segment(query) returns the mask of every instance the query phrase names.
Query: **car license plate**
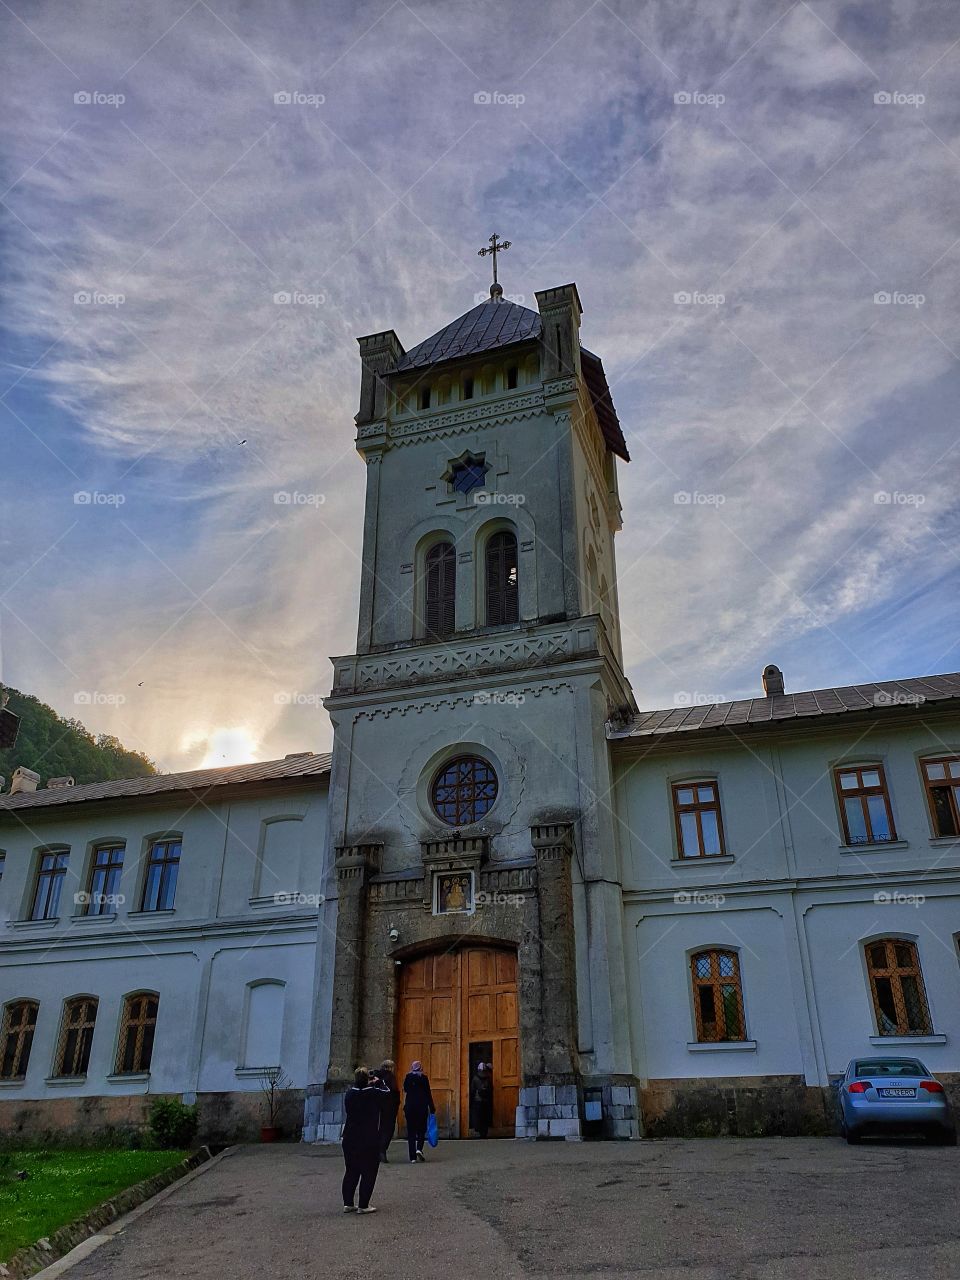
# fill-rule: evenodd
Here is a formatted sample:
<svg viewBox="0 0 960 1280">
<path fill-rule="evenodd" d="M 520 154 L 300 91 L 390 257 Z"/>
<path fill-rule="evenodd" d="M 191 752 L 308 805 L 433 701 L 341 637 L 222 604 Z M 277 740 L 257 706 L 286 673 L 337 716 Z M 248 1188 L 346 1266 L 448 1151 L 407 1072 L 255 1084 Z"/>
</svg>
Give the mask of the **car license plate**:
<svg viewBox="0 0 960 1280">
<path fill-rule="evenodd" d="M 916 1088 L 901 1087 L 901 1088 L 894 1087 L 892 1088 L 879 1088 L 878 1093 L 881 1098 L 916 1098 Z"/>
</svg>

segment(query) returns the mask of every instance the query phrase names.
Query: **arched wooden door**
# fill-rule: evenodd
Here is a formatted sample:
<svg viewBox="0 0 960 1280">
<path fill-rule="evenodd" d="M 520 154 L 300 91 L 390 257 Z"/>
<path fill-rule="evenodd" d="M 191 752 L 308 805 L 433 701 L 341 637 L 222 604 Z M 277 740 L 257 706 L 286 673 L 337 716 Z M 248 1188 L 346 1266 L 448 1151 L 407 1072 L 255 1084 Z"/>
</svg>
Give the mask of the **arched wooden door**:
<svg viewBox="0 0 960 1280">
<path fill-rule="evenodd" d="M 438 951 L 404 962 L 400 976 L 397 1063 L 401 1081 L 413 1061 L 419 1059 L 431 1082 L 440 1133 L 448 1137 L 469 1137 L 469 1085 L 472 1072 L 479 1060 L 493 1063 L 494 1107 L 492 1137 L 513 1137 L 520 1079 L 516 953 L 492 947 L 470 946 L 452 951 Z"/>
</svg>

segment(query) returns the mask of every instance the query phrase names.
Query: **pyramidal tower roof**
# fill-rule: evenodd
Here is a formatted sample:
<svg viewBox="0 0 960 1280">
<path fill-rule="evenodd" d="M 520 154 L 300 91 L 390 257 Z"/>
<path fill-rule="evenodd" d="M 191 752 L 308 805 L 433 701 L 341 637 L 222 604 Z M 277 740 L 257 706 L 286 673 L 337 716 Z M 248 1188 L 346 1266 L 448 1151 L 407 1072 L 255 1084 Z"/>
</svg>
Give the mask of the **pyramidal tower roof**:
<svg viewBox="0 0 960 1280">
<path fill-rule="evenodd" d="M 446 360 L 468 357 L 540 337 L 542 332 L 540 313 L 495 296 L 474 307 L 404 354 L 394 367 L 394 372 L 400 373 L 440 363 Z"/>
</svg>

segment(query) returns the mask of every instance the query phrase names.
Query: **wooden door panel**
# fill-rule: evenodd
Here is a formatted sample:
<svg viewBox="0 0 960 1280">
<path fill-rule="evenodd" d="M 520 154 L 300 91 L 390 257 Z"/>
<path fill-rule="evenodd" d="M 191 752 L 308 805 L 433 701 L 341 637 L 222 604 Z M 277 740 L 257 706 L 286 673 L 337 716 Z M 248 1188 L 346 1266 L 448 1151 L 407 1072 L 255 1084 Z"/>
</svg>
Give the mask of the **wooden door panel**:
<svg viewBox="0 0 960 1280">
<path fill-rule="evenodd" d="M 422 956 L 403 964 L 400 977 L 397 1059 L 401 1081 L 415 1059 L 421 1060 L 430 1079 L 441 1135 L 466 1137 L 469 1133 L 469 1068 L 470 1045 L 483 1041 L 483 1059 L 492 1058 L 494 1077 L 494 1112 L 492 1136 L 513 1136 L 520 1078 L 518 1029 L 517 960 L 515 953 L 480 946 Z"/>
<path fill-rule="evenodd" d="M 517 1013 L 517 1004 L 516 993 L 512 991 L 498 991 L 496 998 L 497 1030 L 507 1032 L 512 1032 L 516 1030 L 518 1024 Z"/>
</svg>

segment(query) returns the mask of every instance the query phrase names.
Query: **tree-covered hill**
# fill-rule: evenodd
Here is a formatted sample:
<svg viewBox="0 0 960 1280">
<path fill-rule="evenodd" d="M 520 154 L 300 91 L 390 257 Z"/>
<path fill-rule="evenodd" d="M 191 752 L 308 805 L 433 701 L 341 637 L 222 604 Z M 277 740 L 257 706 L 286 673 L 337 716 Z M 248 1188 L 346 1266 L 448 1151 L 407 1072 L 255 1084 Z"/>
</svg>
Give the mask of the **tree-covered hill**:
<svg viewBox="0 0 960 1280">
<path fill-rule="evenodd" d="M 9 698 L 8 709 L 22 718 L 15 747 L 0 750 L 0 774 L 6 778 L 8 790 L 14 770 L 21 765 L 40 773 L 41 787 L 52 777 L 72 775 L 78 784 L 152 775 L 158 771 L 153 763 L 142 753 L 127 750 L 117 738 L 106 734 L 92 735 L 79 720 L 62 718 L 50 707 L 33 697 L 8 688 Z"/>
</svg>

